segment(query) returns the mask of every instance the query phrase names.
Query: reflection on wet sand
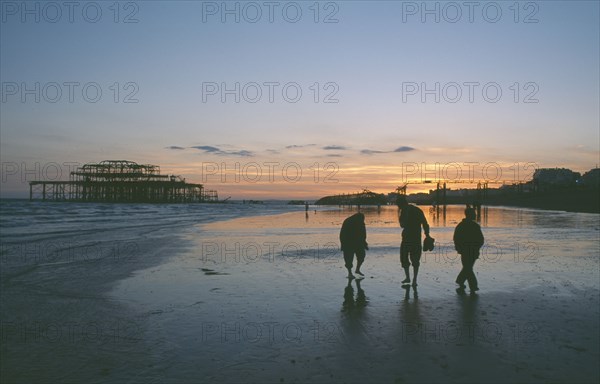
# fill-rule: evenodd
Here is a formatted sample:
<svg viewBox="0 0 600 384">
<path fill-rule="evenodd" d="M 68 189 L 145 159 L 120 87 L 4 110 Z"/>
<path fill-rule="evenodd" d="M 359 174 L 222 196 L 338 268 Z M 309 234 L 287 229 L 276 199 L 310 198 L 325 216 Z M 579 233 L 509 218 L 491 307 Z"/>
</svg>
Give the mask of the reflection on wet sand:
<svg viewBox="0 0 600 384">
<path fill-rule="evenodd" d="M 423 254 L 419 291 L 410 286 L 401 288 L 399 259 L 400 231 L 396 208 L 382 206 L 380 211 L 364 208 L 370 246 L 365 261 L 365 280 L 345 279 L 343 255 L 338 245 L 341 222 L 357 210 L 346 210 L 286 213 L 275 216 L 249 217 L 206 225 L 195 233 L 197 247 L 155 270 L 140 274 L 124 283 L 114 296 L 142 303 L 142 312 L 151 313 L 146 343 L 161 360 L 149 373 L 181 379 L 187 373 L 177 368 L 184 367 L 216 382 L 494 382 L 498 377 L 515 382 L 582 381 L 597 378 L 597 321 L 597 250 L 597 217 L 580 214 L 562 214 L 490 207 L 486 238 L 499 252 L 482 254 L 478 267 L 482 288 L 478 296 L 459 296 L 455 291 L 454 279 L 460 265 L 451 241 L 454 227 L 464 216 L 464 206 L 447 207 L 445 227 L 433 226 L 437 252 Z M 534 238 L 540 252 L 534 263 L 527 262 L 514 250 L 521 250 Z M 545 226 L 520 228 L 543 214 L 547 218 Z M 167 334 L 170 342 L 157 355 L 155 351 Z M 206 335 L 206 324 L 221 330 Z M 576 318 L 578 327 L 562 326 Z M 191 358 L 174 366 L 172 360 Z M 576 227 L 563 228 L 575 220 Z M 213 275 L 213 270 L 227 275 Z"/>
<path fill-rule="evenodd" d="M 405 285 L 401 287 L 405 291 L 404 295 L 404 299 L 400 307 L 401 319 L 403 323 L 420 324 L 422 320 L 419 308 L 418 292 L 417 288 L 410 285 Z M 411 296 L 411 289 L 412 291 L 412 295 L 413 301 L 410 300 Z"/>
<path fill-rule="evenodd" d="M 475 294 L 458 294 L 457 297 L 458 305 L 460 308 L 459 314 L 462 314 L 461 318 L 457 319 L 458 324 L 472 324 L 477 322 L 478 318 L 478 311 L 479 295 Z"/>
<path fill-rule="evenodd" d="M 342 312 L 346 313 L 348 317 L 349 316 L 354 317 L 359 317 L 363 312 L 368 303 L 365 293 L 361 286 L 362 279 L 348 279 L 348 283 L 344 290 L 344 300 L 342 306 Z M 356 298 L 354 295 L 354 290 L 352 285 L 352 281 L 354 281 L 356 285 L 357 291 Z"/>
<path fill-rule="evenodd" d="M 366 309 L 368 302 L 365 292 L 361 286 L 362 279 L 348 279 L 347 285 L 344 289 L 342 307 L 341 311 L 342 315 L 340 322 L 342 329 L 342 334 L 348 339 L 346 339 L 352 346 L 356 343 L 362 344 L 369 341 L 369 336 L 366 325 L 368 321 L 366 314 Z M 353 281 L 356 286 L 356 296 L 353 285 Z"/>
</svg>

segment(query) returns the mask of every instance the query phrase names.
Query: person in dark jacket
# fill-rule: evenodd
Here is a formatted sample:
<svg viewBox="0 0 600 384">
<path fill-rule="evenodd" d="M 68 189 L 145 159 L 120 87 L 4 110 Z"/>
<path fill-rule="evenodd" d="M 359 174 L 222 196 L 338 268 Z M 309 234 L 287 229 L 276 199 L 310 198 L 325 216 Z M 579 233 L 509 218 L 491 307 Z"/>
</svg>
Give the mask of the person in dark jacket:
<svg viewBox="0 0 600 384">
<path fill-rule="evenodd" d="M 476 210 L 468 206 L 465 210 L 465 218 L 459 223 L 455 229 L 453 239 L 456 250 L 461 256 L 462 269 L 457 277 L 456 282 L 459 286 L 456 292 L 463 293 L 465 289 L 465 281 L 468 281 L 470 291 L 473 292 L 479 290 L 477 280 L 473 268 L 475 261 L 478 259 L 480 250 L 484 243 L 484 238 L 479 224 L 475 221 L 476 217 Z"/>
<path fill-rule="evenodd" d="M 409 273 L 409 268 L 412 262 L 414 275 L 412 285 L 416 287 L 422 249 L 421 236 L 422 236 L 421 227 L 423 228 L 426 237 L 430 239 L 430 227 L 422 210 L 416 206 L 408 203 L 404 195 L 399 195 L 397 199 L 397 205 L 401 211 L 399 215 L 399 222 L 402 229 L 402 239 L 400 249 L 400 261 L 405 273 L 405 280 L 402 281 L 402 284 L 410 284 L 411 281 Z"/>
<path fill-rule="evenodd" d="M 352 271 L 354 255 L 356 255 L 357 263 L 355 273 L 364 276 L 360 269 L 365 259 L 365 250 L 368 250 L 368 245 L 366 241 L 366 231 L 364 214 L 359 212 L 345 219 L 340 232 L 340 236 L 341 248 L 344 255 L 345 265 L 348 271 L 348 278 L 354 278 Z"/>
</svg>

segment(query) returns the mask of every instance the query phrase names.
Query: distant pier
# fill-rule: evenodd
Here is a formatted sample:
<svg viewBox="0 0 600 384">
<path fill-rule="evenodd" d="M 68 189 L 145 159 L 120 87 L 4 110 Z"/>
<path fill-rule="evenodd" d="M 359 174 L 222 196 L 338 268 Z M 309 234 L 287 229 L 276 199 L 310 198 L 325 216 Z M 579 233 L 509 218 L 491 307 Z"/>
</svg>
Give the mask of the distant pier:
<svg viewBox="0 0 600 384">
<path fill-rule="evenodd" d="M 70 173 L 70 181 L 30 181 L 30 200 L 54 201 L 93 202 L 137 203 L 189 203 L 218 202 L 218 193 L 213 190 L 206 190 L 202 184 L 187 183 L 183 178 L 173 175 L 160 175 L 160 167 L 155 165 L 144 165 L 124 160 L 106 160 L 99 163 L 89 163 Z"/>
</svg>

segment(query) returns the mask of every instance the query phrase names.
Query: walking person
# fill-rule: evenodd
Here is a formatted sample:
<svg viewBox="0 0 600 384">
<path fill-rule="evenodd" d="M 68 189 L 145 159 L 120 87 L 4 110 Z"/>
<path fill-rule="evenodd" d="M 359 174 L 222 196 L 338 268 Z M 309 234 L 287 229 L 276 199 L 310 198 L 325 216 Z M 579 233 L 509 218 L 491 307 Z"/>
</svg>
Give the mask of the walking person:
<svg viewBox="0 0 600 384">
<path fill-rule="evenodd" d="M 456 250 L 461 256 L 462 269 L 457 277 L 456 282 L 459 286 L 456 291 L 460 294 L 464 293 L 466 287 L 464 283 L 468 282 L 471 293 L 479 290 L 477 279 L 473 270 L 474 263 L 479 258 L 480 249 L 484 243 L 484 238 L 480 227 L 476 221 L 476 211 L 468 205 L 465 211 L 465 218 L 459 223 L 455 229 L 453 239 Z"/>
<path fill-rule="evenodd" d="M 411 284 L 409 270 L 411 263 L 413 267 L 413 276 L 412 285 L 416 288 L 422 250 L 421 238 L 422 234 L 421 229 L 422 227 L 427 239 L 431 239 L 430 234 L 430 228 L 428 223 L 422 210 L 416 206 L 408 203 L 405 195 L 399 195 L 397 199 L 397 205 L 401 211 L 399 215 L 399 222 L 402 229 L 402 239 L 400 249 L 400 261 L 405 273 L 405 278 L 401 284 Z"/>
<path fill-rule="evenodd" d="M 354 255 L 356 255 L 357 264 L 356 265 L 355 273 L 361 276 L 364 276 L 360 269 L 364 261 L 366 252 L 364 251 L 368 250 L 368 245 L 366 241 L 366 235 L 365 218 L 364 214 L 359 212 L 345 219 L 340 230 L 340 240 L 345 262 L 345 266 L 348 271 L 348 278 L 351 279 L 355 277 L 352 273 Z"/>
</svg>

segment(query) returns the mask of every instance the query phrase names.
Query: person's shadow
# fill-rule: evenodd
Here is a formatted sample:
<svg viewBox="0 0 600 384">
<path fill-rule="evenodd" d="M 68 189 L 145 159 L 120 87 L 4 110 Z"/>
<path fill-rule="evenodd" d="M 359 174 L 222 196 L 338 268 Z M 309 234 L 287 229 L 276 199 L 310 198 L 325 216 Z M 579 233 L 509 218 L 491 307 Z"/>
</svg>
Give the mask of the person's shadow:
<svg viewBox="0 0 600 384">
<path fill-rule="evenodd" d="M 399 339 L 403 344 L 410 345 L 414 345 L 422 339 L 423 331 L 423 320 L 420 311 L 417 287 L 407 285 L 402 287 L 405 291 L 404 298 L 400 307 L 400 335 Z M 412 301 L 411 298 L 411 289 L 412 291 Z"/>
<path fill-rule="evenodd" d="M 481 319 L 479 317 L 480 310 L 479 299 L 479 295 L 473 294 L 467 294 L 461 290 L 457 290 L 458 295 L 456 296 L 459 309 L 456 313 L 456 319 L 454 323 L 458 330 L 456 334 L 456 338 L 452 340 L 455 344 L 460 346 L 467 345 L 471 345 L 481 337 L 481 327 L 486 324 L 480 324 Z"/>
<path fill-rule="evenodd" d="M 361 283 L 362 279 L 348 279 L 348 283 L 344 290 L 344 300 L 342 304 L 342 310 L 347 316 L 352 317 L 360 317 L 364 311 L 364 308 L 367 306 L 368 302 L 365 292 L 361 287 Z M 354 289 L 352 285 L 352 281 L 354 281 L 356 285 L 357 292 L 355 297 L 354 293 Z"/>
<path fill-rule="evenodd" d="M 363 322 L 368 304 L 368 299 L 361 285 L 362 279 L 348 279 L 348 283 L 344 289 L 344 293 L 341 314 L 340 324 L 342 328 L 342 332 L 350 348 L 359 347 L 366 341 L 368 341 L 368 331 Z M 354 280 L 356 287 L 356 296 L 352 282 Z"/>
<path fill-rule="evenodd" d="M 475 294 L 467 294 L 458 290 L 457 291 L 458 293 L 457 298 L 460 306 L 462 310 L 461 312 L 462 316 L 461 321 L 466 324 L 474 324 L 478 319 L 478 305 L 479 295 Z"/>
<path fill-rule="evenodd" d="M 418 294 L 417 288 L 409 285 L 401 286 L 405 291 L 404 298 L 402 306 L 402 311 L 403 321 L 412 322 L 419 322 L 420 320 Z M 411 302 L 411 289 L 412 291 L 412 296 L 413 300 Z"/>
<path fill-rule="evenodd" d="M 416 286 L 405 285 L 401 287 L 405 290 L 404 302 L 405 304 L 409 302 L 410 300 L 410 294 L 412 288 L 413 293 L 413 297 L 415 305 L 416 307 L 416 303 L 418 300 L 418 291 Z"/>
</svg>

